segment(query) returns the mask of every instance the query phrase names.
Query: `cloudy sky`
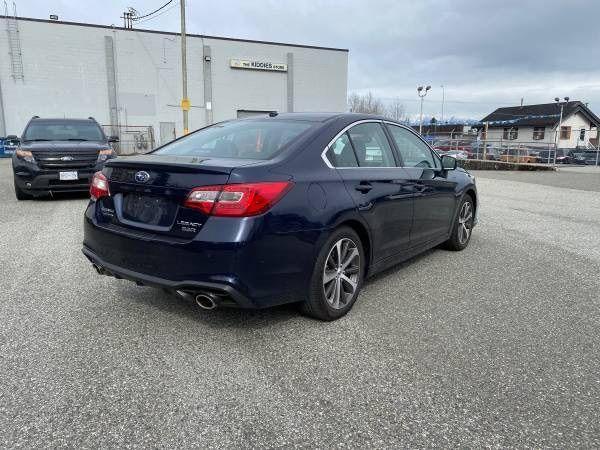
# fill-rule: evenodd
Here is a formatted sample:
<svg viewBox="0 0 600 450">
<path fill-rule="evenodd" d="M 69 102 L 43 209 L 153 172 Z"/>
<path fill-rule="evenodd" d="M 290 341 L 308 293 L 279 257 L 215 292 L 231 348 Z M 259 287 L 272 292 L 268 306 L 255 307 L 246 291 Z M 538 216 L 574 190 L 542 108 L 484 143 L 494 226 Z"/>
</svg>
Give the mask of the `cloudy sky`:
<svg viewBox="0 0 600 450">
<path fill-rule="evenodd" d="M 433 87 L 425 101 L 425 115 L 441 117 L 442 85 L 445 85 L 445 117 L 480 118 L 497 107 L 519 104 L 523 97 L 525 104 L 551 102 L 556 95 L 586 102 L 600 115 L 600 0 L 344 0 L 333 1 L 319 0 L 188 0 L 188 32 L 192 33 L 349 48 L 349 92 L 372 92 L 383 99 L 400 98 L 409 114 L 417 115 L 419 105 L 415 86 L 428 83 Z M 144 14 L 164 4 L 168 0 L 55 0 L 48 2 L 17 0 L 18 14 L 27 17 L 47 18 L 50 13 L 58 14 L 62 20 L 122 25 L 121 14 L 129 5 Z M 140 24 L 138 28 L 178 31 L 179 23 L 178 0 L 172 0 L 160 16 Z"/>
</svg>

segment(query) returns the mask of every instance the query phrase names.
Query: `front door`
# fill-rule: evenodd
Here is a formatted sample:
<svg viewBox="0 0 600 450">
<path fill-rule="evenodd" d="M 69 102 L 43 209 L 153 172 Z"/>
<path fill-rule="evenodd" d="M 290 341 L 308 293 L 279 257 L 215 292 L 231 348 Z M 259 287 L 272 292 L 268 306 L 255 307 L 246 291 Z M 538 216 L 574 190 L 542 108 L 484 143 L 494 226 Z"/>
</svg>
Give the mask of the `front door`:
<svg viewBox="0 0 600 450">
<path fill-rule="evenodd" d="M 176 138 L 175 123 L 173 122 L 160 122 L 159 125 L 160 129 L 160 133 L 161 145 L 164 145 L 169 142 Z"/>
<path fill-rule="evenodd" d="M 441 162 L 427 144 L 417 136 L 414 132 L 403 127 L 387 123 L 386 126 L 402 160 L 402 165 L 411 181 L 414 194 L 414 218 L 411 233 L 410 247 L 428 244 L 448 235 L 453 221 L 453 217 L 457 202 L 455 191 L 457 183 L 447 177 L 447 172 L 441 170 Z"/>
<path fill-rule="evenodd" d="M 377 122 L 368 122 L 355 125 L 335 140 L 328 150 L 327 157 L 330 162 L 338 171 L 359 212 L 370 228 L 374 259 L 374 263 L 393 256 L 409 247 L 413 208 L 413 193 L 405 171 L 397 166 L 394 155 L 381 124 Z"/>
</svg>

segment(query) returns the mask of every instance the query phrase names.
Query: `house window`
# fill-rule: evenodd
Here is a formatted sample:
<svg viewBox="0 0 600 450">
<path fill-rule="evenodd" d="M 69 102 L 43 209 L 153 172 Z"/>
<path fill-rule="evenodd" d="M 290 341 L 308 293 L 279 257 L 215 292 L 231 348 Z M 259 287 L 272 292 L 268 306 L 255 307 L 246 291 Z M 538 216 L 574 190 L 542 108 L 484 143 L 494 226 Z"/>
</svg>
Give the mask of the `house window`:
<svg viewBox="0 0 600 450">
<path fill-rule="evenodd" d="M 503 139 L 508 140 L 516 140 L 518 137 L 518 127 L 512 127 L 508 128 L 508 127 L 503 129 Z"/>
<path fill-rule="evenodd" d="M 561 126 L 560 133 L 560 139 L 562 140 L 566 140 L 570 139 L 571 135 L 571 127 L 569 126 Z"/>
<path fill-rule="evenodd" d="M 543 140 L 545 136 L 545 127 L 534 127 L 533 130 L 533 140 Z"/>
<path fill-rule="evenodd" d="M 584 141 L 585 139 L 586 130 L 583 127 L 581 130 L 580 128 L 579 140 Z"/>
</svg>

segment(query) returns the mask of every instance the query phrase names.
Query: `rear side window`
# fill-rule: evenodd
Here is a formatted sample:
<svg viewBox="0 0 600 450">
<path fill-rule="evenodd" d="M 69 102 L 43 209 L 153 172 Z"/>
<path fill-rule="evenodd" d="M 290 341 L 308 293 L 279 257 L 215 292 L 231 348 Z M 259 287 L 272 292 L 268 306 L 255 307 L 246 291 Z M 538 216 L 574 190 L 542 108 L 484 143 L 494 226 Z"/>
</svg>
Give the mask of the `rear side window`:
<svg viewBox="0 0 600 450">
<path fill-rule="evenodd" d="M 350 167 L 358 167 L 358 163 L 353 149 L 349 140 L 348 135 L 345 133 L 335 140 L 333 144 L 331 144 L 327 154 L 327 158 L 332 165 L 337 168 Z"/>
<path fill-rule="evenodd" d="M 309 122 L 274 120 L 245 120 L 220 123 L 198 131 L 188 136 L 168 144 L 154 152 L 155 154 L 168 155 L 248 159 L 267 160 L 273 157 L 289 143 L 312 126 Z"/>
<path fill-rule="evenodd" d="M 363 123 L 350 128 L 347 132 L 354 150 L 360 167 L 396 167 L 394 156 L 384 131 L 379 123 Z"/>
<path fill-rule="evenodd" d="M 392 125 L 388 125 L 389 130 L 401 156 L 405 167 L 435 168 L 437 165 L 430 148 L 419 139 L 411 132 L 401 127 Z"/>
</svg>

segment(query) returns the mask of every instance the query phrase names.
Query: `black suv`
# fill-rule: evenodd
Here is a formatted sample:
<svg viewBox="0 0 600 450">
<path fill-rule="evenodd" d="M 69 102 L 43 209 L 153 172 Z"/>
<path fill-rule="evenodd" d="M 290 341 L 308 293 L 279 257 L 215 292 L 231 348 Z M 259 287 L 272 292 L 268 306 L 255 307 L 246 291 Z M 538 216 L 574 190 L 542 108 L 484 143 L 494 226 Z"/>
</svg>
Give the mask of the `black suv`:
<svg viewBox="0 0 600 450">
<path fill-rule="evenodd" d="M 46 119 L 35 116 L 28 123 L 19 142 L 19 146 L 12 156 L 15 194 L 18 200 L 23 200 L 60 191 L 87 191 L 94 173 L 102 169 L 105 161 L 116 156 L 110 145 L 111 142 L 119 142 L 117 137 L 107 138 L 99 124 L 93 118 L 83 119 Z"/>
</svg>

